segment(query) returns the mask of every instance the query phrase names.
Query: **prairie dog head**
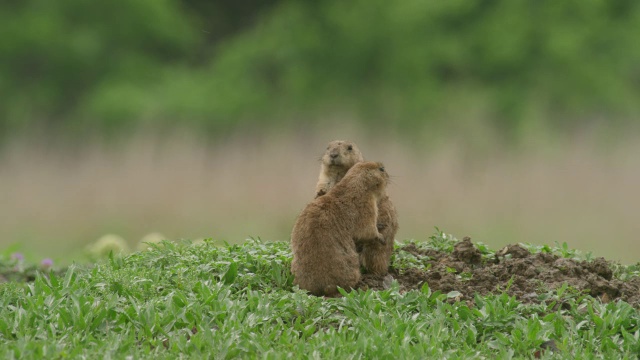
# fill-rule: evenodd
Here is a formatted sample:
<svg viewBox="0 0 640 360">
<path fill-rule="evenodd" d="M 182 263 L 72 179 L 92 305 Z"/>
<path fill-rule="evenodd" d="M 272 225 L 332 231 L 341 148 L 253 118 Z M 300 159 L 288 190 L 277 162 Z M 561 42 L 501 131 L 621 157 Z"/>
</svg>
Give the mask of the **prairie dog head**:
<svg viewBox="0 0 640 360">
<path fill-rule="evenodd" d="M 360 151 L 354 143 L 348 141 L 336 140 L 329 143 L 325 152 L 321 159 L 323 164 L 330 167 L 341 167 L 347 169 L 351 168 L 355 164 L 364 160 Z"/>
<path fill-rule="evenodd" d="M 353 177 L 357 177 L 365 188 L 380 194 L 384 191 L 389 181 L 389 175 L 386 171 L 382 162 L 360 162 L 356 164 L 348 171 L 347 176 Z"/>
</svg>

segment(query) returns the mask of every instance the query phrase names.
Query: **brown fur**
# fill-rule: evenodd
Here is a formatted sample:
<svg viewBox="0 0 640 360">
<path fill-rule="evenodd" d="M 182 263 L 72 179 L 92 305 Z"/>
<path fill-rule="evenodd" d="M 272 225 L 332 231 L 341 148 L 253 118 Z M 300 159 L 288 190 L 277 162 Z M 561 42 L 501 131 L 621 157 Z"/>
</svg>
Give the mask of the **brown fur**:
<svg viewBox="0 0 640 360">
<path fill-rule="evenodd" d="M 396 210 L 388 195 L 384 194 L 378 202 L 378 214 L 377 225 L 380 232 L 385 239 L 385 244 L 379 243 L 358 244 L 358 248 L 362 247 L 359 253 L 359 257 L 360 263 L 367 273 L 379 275 L 387 275 L 394 247 L 395 236 L 399 227 L 398 223 Z"/>
<path fill-rule="evenodd" d="M 361 153 L 357 146 L 351 142 L 347 141 L 336 140 L 329 143 L 325 152 L 321 159 L 322 163 L 319 178 L 316 187 L 316 197 L 326 194 L 332 188 L 342 179 L 350 168 L 357 163 L 364 161 Z"/>
<path fill-rule="evenodd" d="M 378 202 L 379 213 L 377 221 L 378 227 L 385 239 L 385 244 L 375 243 L 366 244 L 358 243 L 357 248 L 360 264 L 366 272 L 378 275 L 387 275 L 393 251 L 395 236 L 399 228 L 396 208 L 385 193 Z M 316 197 L 321 196 L 327 192 L 341 180 L 353 165 L 364 160 L 362 155 L 356 144 L 346 141 L 335 140 L 329 143 L 326 151 L 322 158 L 322 164 L 318 182 L 316 188 Z"/>
<path fill-rule="evenodd" d="M 324 195 L 317 198 L 307 205 L 297 219 L 291 235 L 291 244 L 293 255 L 291 270 L 294 275 L 293 283 L 315 295 L 336 296 L 338 286 L 345 289 L 353 288 L 360 279 L 359 261 L 355 246 L 355 240 L 365 243 L 384 242 L 384 236 L 378 231 L 376 220 L 378 216 L 377 202 L 384 193 L 388 180 L 388 176 L 381 163 L 371 162 L 360 162 L 352 167 L 347 173 L 344 178 Z"/>
</svg>

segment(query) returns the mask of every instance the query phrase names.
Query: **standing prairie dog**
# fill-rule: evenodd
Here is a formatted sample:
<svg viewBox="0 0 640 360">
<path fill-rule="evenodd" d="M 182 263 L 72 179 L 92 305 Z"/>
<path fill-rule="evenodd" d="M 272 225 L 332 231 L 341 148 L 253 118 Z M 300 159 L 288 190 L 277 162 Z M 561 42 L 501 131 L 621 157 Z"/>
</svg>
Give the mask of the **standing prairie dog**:
<svg viewBox="0 0 640 360">
<path fill-rule="evenodd" d="M 342 179 L 350 168 L 357 163 L 364 161 L 363 157 L 360 151 L 354 143 L 347 141 L 336 140 L 329 143 L 325 152 L 321 159 L 322 163 L 320 173 L 316 187 L 316 197 L 324 195 Z"/>
<path fill-rule="evenodd" d="M 378 228 L 385 238 L 385 244 L 373 243 L 366 244 L 357 242 L 360 263 L 368 273 L 383 275 L 387 274 L 394 246 L 395 236 L 399 228 L 396 209 L 385 192 L 378 201 L 378 217 L 377 222 Z M 322 158 L 322 163 L 319 178 L 316 187 L 316 198 L 324 195 L 342 179 L 350 168 L 357 163 L 364 161 L 362 154 L 353 142 L 337 140 L 330 142 Z"/>
<path fill-rule="evenodd" d="M 324 195 L 317 198 L 307 205 L 298 217 L 292 231 L 291 244 L 293 255 L 291 270 L 294 276 L 294 284 L 314 295 L 338 296 L 337 287 L 348 289 L 355 287 L 361 276 L 358 256 L 354 240 L 368 244 L 385 242 L 384 236 L 379 232 L 377 227 L 378 209 L 377 203 L 384 194 L 389 177 L 381 163 L 373 162 L 360 162 L 353 166 L 340 181 Z"/>
</svg>

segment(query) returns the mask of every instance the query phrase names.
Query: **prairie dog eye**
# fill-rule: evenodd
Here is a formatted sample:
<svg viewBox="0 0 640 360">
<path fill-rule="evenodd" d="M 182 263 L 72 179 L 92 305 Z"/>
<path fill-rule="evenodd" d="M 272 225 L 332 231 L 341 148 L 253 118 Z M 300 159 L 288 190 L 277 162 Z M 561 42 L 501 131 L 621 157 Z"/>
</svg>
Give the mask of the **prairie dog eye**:
<svg viewBox="0 0 640 360">
<path fill-rule="evenodd" d="M 379 169 L 381 172 L 385 172 L 385 168 L 383 167 L 379 167 Z"/>
<path fill-rule="evenodd" d="M 350 145 L 346 148 L 350 151 L 353 150 L 353 149 L 352 145 Z"/>
</svg>

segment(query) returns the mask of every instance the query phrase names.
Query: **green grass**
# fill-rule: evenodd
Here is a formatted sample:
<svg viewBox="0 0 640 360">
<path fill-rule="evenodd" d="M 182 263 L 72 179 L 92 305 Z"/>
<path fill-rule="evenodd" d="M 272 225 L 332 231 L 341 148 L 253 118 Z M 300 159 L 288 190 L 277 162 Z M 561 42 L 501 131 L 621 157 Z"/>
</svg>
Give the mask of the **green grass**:
<svg viewBox="0 0 640 360">
<path fill-rule="evenodd" d="M 474 303 L 455 302 L 425 286 L 420 291 L 400 292 L 396 283 L 386 291 L 353 291 L 338 299 L 327 299 L 309 296 L 294 287 L 289 269 L 291 256 L 288 243 L 251 240 L 242 245 L 180 244 L 165 242 L 150 250 L 123 257 L 113 256 L 92 266 L 71 265 L 62 275 L 38 273 L 34 282 L 7 282 L 0 285 L 0 359 L 127 358 L 175 359 L 180 358 L 240 358 L 279 359 L 283 358 L 364 359 L 440 358 L 485 358 L 489 359 L 532 358 L 544 342 L 554 340 L 558 350 L 555 354 L 544 352 L 541 358 L 636 358 L 640 352 L 640 313 L 625 302 L 604 303 L 562 287 L 552 295 L 570 306 L 557 307 L 554 302 L 536 305 L 524 305 L 504 293 L 475 298 Z M 422 245 L 445 250 L 452 240 L 440 233 Z M 622 268 L 617 273 L 632 276 Z M 569 256 L 576 255 L 565 248 Z"/>
</svg>

